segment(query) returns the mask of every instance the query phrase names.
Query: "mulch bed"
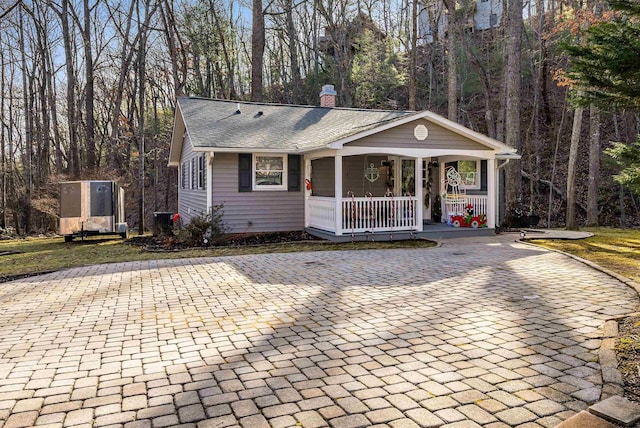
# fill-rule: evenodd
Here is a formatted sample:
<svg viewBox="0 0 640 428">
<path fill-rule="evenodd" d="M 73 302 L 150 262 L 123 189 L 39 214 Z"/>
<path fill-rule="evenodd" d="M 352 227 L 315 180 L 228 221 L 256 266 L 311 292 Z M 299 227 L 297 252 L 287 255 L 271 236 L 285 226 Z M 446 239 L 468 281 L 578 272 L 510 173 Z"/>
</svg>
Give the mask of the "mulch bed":
<svg viewBox="0 0 640 428">
<path fill-rule="evenodd" d="M 303 231 L 293 231 L 291 232 L 278 232 L 264 233 L 242 234 L 231 234 L 227 235 L 220 241 L 212 244 L 211 247 L 236 247 L 288 243 L 314 241 L 320 241 L 320 239 Z M 158 236 L 135 236 L 125 241 L 127 244 L 141 246 L 148 250 L 155 251 L 176 251 L 190 248 L 183 243 L 179 241 L 174 237 Z"/>
<path fill-rule="evenodd" d="M 635 401 L 640 401 L 640 317 L 635 316 L 624 319 L 619 323 L 619 333 L 618 342 L 616 348 L 618 360 L 618 367 L 624 379 L 625 396 L 629 399 Z"/>
<path fill-rule="evenodd" d="M 41 272 L 35 272 L 22 274 L 8 275 L 0 275 L 0 283 L 3 283 L 20 279 L 32 277 L 46 274 L 51 273 L 56 271 L 43 271 Z"/>
</svg>

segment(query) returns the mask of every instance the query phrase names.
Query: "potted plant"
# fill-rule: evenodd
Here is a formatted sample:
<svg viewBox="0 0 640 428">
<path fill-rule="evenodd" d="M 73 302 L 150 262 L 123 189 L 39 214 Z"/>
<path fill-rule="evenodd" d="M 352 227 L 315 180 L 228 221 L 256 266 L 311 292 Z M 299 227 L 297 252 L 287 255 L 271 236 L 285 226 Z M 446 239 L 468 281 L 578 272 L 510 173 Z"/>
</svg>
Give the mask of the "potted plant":
<svg viewBox="0 0 640 428">
<path fill-rule="evenodd" d="M 536 227 L 540 220 L 540 216 L 535 213 L 533 206 L 533 196 L 529 202 L 529 209 L 527 219 L 528 227 Z"/>
<path fill-rule="evenodd" d="M 433 202 L 432 207 L 432 213 L 433 221 L 436 223 L 440 223 L 442 218 L 442 214 L 441 199 L 440 195 L 436 195 Z"/>
<path fill-rule="evenodd" d="M 538 224 L 540 220 L 540 216 L 536 214 L 532 211 L 530 211 L 528 216 L 527 219 L 528 223 L 528 227 L 536 227 Z"/>
</svg>

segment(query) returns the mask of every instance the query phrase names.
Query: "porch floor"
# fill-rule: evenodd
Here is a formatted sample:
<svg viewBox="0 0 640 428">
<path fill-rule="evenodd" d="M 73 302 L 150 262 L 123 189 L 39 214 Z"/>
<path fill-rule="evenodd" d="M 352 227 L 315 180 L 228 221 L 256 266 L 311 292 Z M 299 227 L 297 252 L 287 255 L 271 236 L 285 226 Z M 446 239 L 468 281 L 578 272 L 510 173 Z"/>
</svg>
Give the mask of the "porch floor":
<svg viewBox="0 0 640 428">
<path fill-rule="evenodd" d="M 481 236 L 491 236 L 495 234 L 495 228 L 458 228 L 442 223 L 435 223 L 423 222 L 423 232 L 414 232 L 414 238 L 429 239 L 442 239 Z M 353 241 L 366 241 L 372 239 L 376 241 L 405 240 L 411 239 L 411 233 L 408 231 L 394 231 L 391 236 L 391 232 L 361 233 L 355 233 Z M 344 231 L 342 236 L 337 236 L 330 232 L 314 228 L 305 228 L 306 232 L 317 237 L 334 242 L 351 242 L 352 238 L 350 231 Z"/>
</svg>

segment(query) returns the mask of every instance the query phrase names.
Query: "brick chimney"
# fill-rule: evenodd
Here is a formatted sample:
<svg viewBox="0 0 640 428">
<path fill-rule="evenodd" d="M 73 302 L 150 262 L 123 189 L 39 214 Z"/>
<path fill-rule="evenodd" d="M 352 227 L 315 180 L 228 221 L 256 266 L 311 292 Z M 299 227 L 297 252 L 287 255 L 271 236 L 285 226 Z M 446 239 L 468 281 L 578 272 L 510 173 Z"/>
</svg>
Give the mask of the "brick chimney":
<svg viewBox="0 0 640 428">
<path fill-rule="evenodd" d="M 332 108 L 336 106 L 336 96 L 337 94 L 335 90 L 333 85 L 323 85 L 322 90 L 320 94 L 320 106 L 326 108 Z"/>
</svg>

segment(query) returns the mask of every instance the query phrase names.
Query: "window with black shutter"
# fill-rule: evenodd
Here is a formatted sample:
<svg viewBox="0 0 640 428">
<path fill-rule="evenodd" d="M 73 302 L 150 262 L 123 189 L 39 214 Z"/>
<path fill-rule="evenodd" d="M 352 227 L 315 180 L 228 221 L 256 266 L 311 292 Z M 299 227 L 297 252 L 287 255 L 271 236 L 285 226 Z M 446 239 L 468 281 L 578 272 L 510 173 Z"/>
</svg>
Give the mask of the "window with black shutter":
<svg viewBox="0 0 640 428">
<path fill-rule="evenodd" d="M 239 168 L 239 176 L 238 174 L 239 182 L 239 192 L 252 192 L 252 154 L 242 153 L 239 156 L 239 160 L 238 164 Z"/>
<path fill-rule="evenodd" d="M 288 155 L 288 191 L 292 192 L 296 191 L 300 191 L 301 183 L 301 155 Z"/>
</svg>

